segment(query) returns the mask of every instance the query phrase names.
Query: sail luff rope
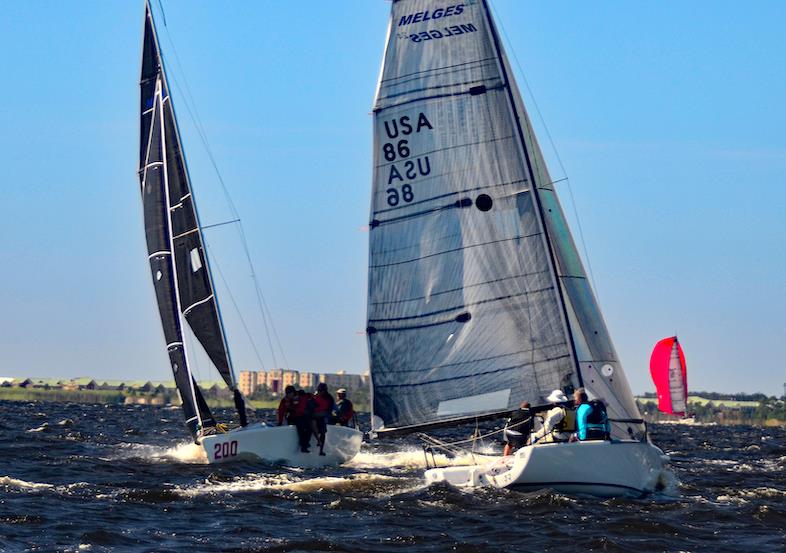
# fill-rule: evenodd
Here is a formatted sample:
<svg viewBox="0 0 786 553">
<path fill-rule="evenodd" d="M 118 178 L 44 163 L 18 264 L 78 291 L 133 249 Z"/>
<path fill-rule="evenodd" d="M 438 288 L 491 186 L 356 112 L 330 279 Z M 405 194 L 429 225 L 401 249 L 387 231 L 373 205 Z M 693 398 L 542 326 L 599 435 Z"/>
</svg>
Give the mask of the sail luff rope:
<svg viewBox="0 0 786 553">
<path fill-rule="evenodd" d="M 217 176 L 232 216 L 238 221 L 238 231 L 245 254 L 250 267 L 252 278 L 257 296 L 257 300 L 274 364 L 278 365 L 268 326 L 268 318 L 270 322 L 270 328 L 288 369 L 289 363 L 280 341 L 273 319 L 272 315 L 260 287 L 253 264 L 246 238 L 242 220 L 232 199 L 214 156 L 200 117 L 176 48 L 165 23 L 165 33 L 173 52 L 175 61 L 182 76 L 183 87 L 173 73 L 170 75 L 176 87 L 182 91 L 186 110 L 193 123 L 202 142 L 212 166 Z M 163 57 L 163 53 L 159 54 Z"/>
<path fill-rule="evenodd" d="M 532 104 L 548 139 L 564 177 L 563 179 L 556 180 L 552 184 L 563 181 L 566 182 L 577 227 L 592 286 L 594 289 L 596 297 L 600 302 L 597 284 L 593 271 L 585 240 L 583 231 L 569 176 L 560 155 L 549 129 L 547 125 L 521 65 L 505 28 L 502 17 L 501 19 L 492 0 L 488 0 L 489 4 L 494 12 L 496 21 L 497 21 L 517 67 L 519 75 L 524 84 L 529 96 L 532 100 Z"/>
</svg>

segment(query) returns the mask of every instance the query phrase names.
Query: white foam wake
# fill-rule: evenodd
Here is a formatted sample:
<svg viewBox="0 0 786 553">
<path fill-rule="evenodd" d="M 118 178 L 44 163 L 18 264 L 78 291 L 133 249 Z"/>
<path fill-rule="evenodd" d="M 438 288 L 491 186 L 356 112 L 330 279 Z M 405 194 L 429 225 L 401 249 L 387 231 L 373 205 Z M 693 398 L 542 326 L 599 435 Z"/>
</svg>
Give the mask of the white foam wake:
<svg viewBox="0 0 786 553">
<path fill-rule="evenodd" d="M 351 468 L 364 469 L 399 468 L 404 469 L 427 469 L 427 457 L 422 449 L 408 448 L 402 450 L 384 453 L 369 451 L 361 451 L 354 458 L 344 465 Z M 433 459 L 429 452 L 428 463 L 436 462 L 439 466 L 453 466 L 483 464 L 496 460 L 499 456 L 492 456 L 480 453 L 463 452 L 455 456 L 448 456 L 442 453 L 435 453 Z"/>
<path fill-rule="evenodd" d="M 47 489 L 54 488 L 53 484 L 33 482 L 29 482 L 24 480 L 13 478 L 9 476 L 0 476 L 0 486 L 5 486 L 20 489 Z"/>
<path fill-rule="evenodd" d="M 173 461 L 181 463 L 194 464 L 207 464 L 208 460 L 203 448 L 192 442 L 184 442 L 173 446 L 161 446 L 145 444 L 139 444 L 133 443 L 121 444 L 119 452 L 113 457 L 122 459 L 139 458 L 151 462 L 169 462 Z"/>
<path fill-rule="evenodd" d="M 286 491 L 309 494 L 327 491 L 339 493 L 361 492 L 364 496 L 373 495 L 388 496 L 426 486 L 420 479 L 404 478 L 377 474 L 360 473 L 345 477 L 324 476 L 320 477 L 301 479 L 291 474 L 263 475 L 251 475 L 226 482 L 206 482 L 198 485 L 176 488 L 178 493 L 191 498 L 209 494 L 229 494 L 268 491 Z"/>
</svg>

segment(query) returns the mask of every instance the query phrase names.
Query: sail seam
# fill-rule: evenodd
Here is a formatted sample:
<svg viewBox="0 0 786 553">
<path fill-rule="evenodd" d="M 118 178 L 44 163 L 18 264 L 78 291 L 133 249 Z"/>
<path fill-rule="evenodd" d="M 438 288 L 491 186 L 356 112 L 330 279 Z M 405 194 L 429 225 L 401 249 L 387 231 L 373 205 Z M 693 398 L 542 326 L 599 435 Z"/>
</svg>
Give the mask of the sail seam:
<svg viewBox="0 0 786 553">
<path fill-rule="evenodd" d="M 513 237 L 465 246 L 431 254 L 403 261 L 385 264 L 375 265 L 369 265 L 369 269 L 383 268 L 405 264 L 441 255 L 458 252 L 464 250 L 494 244 L 535 237 L 541 235 L 541 233 L 533 233 L 535 234 L 519 235 Z"/>
<path fill-rule="evenodd" d="M 486 58 L 479 60 L 475 60 L 458 64 L 439 67 L 406 74 L 386 79 L 381 79 L 380 83 L 388 82 L 409 77 L 420 74 L 449 69 L 475 64 L 483 64 L 489 61 L 495 61 L 494 57 Z"/>
<path fill-rule="evenodd" d="M 465 309 L 476 306 L 533 294 L 541 293 L 545 291 L 552 290 L 554 286 L 533 290 L 528 290 L 517 294 L 513 294 L 482 300 L 475 302 L 422 314 L 416 315 L 392 318 L 369 319 L 369 322 L 387 322 L 409 320 L 419 318 L 423 318 L 457 310 Z"/>
<path fill-rule="evenodd" d="M 534 369 L 536 365 L 542 364 L 565 358 L 570 358 L 569 353 L 554 357 L 550 357 L 528 364 L 522 364 L 505 367 L 489 371 L 464 375 L 453 375 L 445 378 L 407 383 L 393 384 L 375 384 L 376 387 L 383 388 L 395 388 L 419 386 L 423 386 L 447 381 L 478 377 L 518 369 L 530 367 Z"/>
<path fill-rule="evenodd" d="M 386 106 L 378 107 L 373 110 L 377 113 L 413 103 L 422 101 L 426 102 L 431 100 L 468 95 L 474 95 L 469 89 L 461 92 L 437 94 L 429 96 L 422 96 L 418 98 L 414 98 Z M 502 90 L 506 88 L 504 84 L 501 84 L 490 87 L 486 87 L 486 91 Z M 430 88 L 412 91 L 394 96 L 385 97 L 384 99 L 401 96 L 426 90 L 430 90 Z M 472 81 L 465 83 L 460 83 L 451 86 L 462 86 L 471 84 L 479 81 Z"/>
<path fill-rule="evenodd" d="M 382 85 L 380 89 L 391 89 L 404 86 L 407 83 L 414 82 L 426 78 L 435 79 L 439 77 L 444 77 L 452 73 L 457 73 L 463 71 L 470 71 L 474 69 L 480 70 L 481 72 L 489 65 L 486 63 L 478 63 L 476 67 L 467 67 L 455 69 L 449 69 L 450 65 L 444 68 L 442 67 L 426 70 L 428 72 L 433 72 L 432 75 L 410 78 L 406 78 L 406 76 L 398 77 L 395 79 L 406 79 L 396 82 L 392 82 Z M 441 87 L 458 86 L 463 83 L 458 83 L 456 84 L 440 85 Z M 393 97 L 393 95 L 384 95 L 380 98 L 383 99 Z M 409 92 L 404 92 L 397 95 L 406 94 Z M 425 89 L 431 88 L 432 87 L 426 87 Z"/>
<path fill-rule="evenodd" d="M 456 149 L 498 142 L 506 140 L 514 140 L 516 135 L 507 135 L 509 136 L 498 137 L 494 137 L 484 140 L 462 144 L 459 144 L 447 147 L 419 153 L 418 156 L 421 157 Z M 396 163 L 400 163 L 400 161 L 393 161 L 380 164 L 374 167 L 378 169 L 384 168 L 395 164 Z"/>
<path fill-rule="evenodd" d="M 565 345 L 564 341 L 556 343 L 547 344 L 537 348 L 532 348 L 510 353 L 486 357 L 434 366 L 426 369 L 419 368 L 417 369 L 406 369 L 395 371 L 395 374 L 432 371 L 445 368 L 484 362 L 511 356 L 529 354 L 536 351 L 548 348 L 555 348 Z M 541 361 L 537 361 L 539 364 Z"/>
<path fill-rule="evenodd" d="M 519 274 L 463 286 L 459 288 L 455 288 L 432 293 L 427 296 L 421 296 L 398 300 L 393 300 L 370 302 L 370 305 L 377 306 L 392 304 L 396 304 L 427 299 L 437 296 L 447 294 L 478 287 L 501 282 L 508 280 L 529 277 L 545 273 L 548 271 L 537 271 Z"/>
<path fill-rule="evenodd" d="M 394 217 L 384 220 L 372 220 L 370 228 L 373 229 L 380 225 L 405 221 L 414 218 L 453 209 L 458 209 L 470 207 L 472 206 L 472 200 L 469 198 L 464 198 L 453 203 L 417 212 Z"/>
<path fill-rule="evenodd" d="M 451 196 L 462 194 L 466 194 L 477 191 L 506 186 L 527 182 L 529 182 L 525 179 L 520 179 L 508 182 L 498 183 L 450 192 L 429 198 L 417 201 L 414 201 L 407 204 L 389 208 L 377 210 L 373 212 L 374 216 L 379 214 L 408 208 L 423 203 L 440 199 Z M 470 170 L 453 173 L 443 174 L 431 178 L 419 180 L 419 182 L 424 182 L 427 180 L 442 178 L 447 175 L 470 171 Z"/>
</svg>

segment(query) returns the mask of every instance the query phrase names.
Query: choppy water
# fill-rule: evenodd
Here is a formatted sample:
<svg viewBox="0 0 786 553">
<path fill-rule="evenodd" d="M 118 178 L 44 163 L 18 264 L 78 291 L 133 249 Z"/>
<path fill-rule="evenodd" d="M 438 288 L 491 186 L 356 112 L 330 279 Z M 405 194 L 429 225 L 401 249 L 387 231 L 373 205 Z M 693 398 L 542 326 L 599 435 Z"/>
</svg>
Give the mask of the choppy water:
<svg viewBox="0 0 786 553">
<path fill-rule="evenodd" d="M 546 491 L 527 493 L 505 490 L 462 491 L 445 486 L 426 487 L 422 481 L 423 455 L 415 438 L 365 445 L 361 453 L 348 467 L 301 470 L 243 465 L 204 465 L 195 446 L 189 444 L 177 409 L 147 406 L 95 406 L 64 404 L 0 402 L 0 548 L 9 551 L 94 551 L 117 550 L 172 551 L 407 551 L 786 551 L 786 430 L 744 427 L 652 426 L 654 441 L 672 456 L 675 481 L 666 492 L 641 499 L 605 499 L 565 496 Z"/>
</svg>

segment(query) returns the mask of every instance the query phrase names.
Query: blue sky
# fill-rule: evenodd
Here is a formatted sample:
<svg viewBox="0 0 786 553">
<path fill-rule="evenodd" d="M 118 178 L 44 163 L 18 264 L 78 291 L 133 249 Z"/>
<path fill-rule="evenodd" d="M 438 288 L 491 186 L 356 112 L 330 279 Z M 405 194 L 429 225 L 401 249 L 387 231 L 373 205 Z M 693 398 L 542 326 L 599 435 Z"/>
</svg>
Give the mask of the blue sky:
<svg viewBox="0 0 786 553">
<path fill-rule="evenodd" d="M 690 386 L 695 389 L 781 393 L 786 355 L 786 49 L 782 29 L 786 8 L 783 2 L 562 3 L 495 0 L 497 14 L 524 73 L 568 173 L 604 314 L 635 392 L 652 389 L 648 371 L 649 351 L 659 338 L 678 332 L 688 359 Z M 324 2 L 163 0 L 168 28 L 158 20 L 203 225 L 231 218 L 218 181 L 185 107 L 183 74 L 216 158 L 244 223 L 259 277 L 292 369 L 361 372 L 368 367 L 364 329 L 368 210 L 371 170 L 371 105 L 383 49 L 389 4 L 383 0 Z M 0 89 L 2 196 L 0 204 L 0 375 L 77 376 L 166 379 L 169 374 L 147 266 L 137 182 L 138 86 L 142 1 L 40 1 L 4 3 L 0 31 L 5 86 Z M 273 366 L 235 229 L 229 226 L 206 230 L 208 242 L 259 344 L 265 366 Z M 226 294 L 220 290 L 238 370 L 259 365 Z M 563 174 L 539 121 L 540 137 L 555 179 Z M 576 232 L 568 188 L 558 189 Z M 517 76 L 534 120 L 539 120 L 517 67 Z M 175 63 L 170 34 L 182 66 Z"/>
</svg>

